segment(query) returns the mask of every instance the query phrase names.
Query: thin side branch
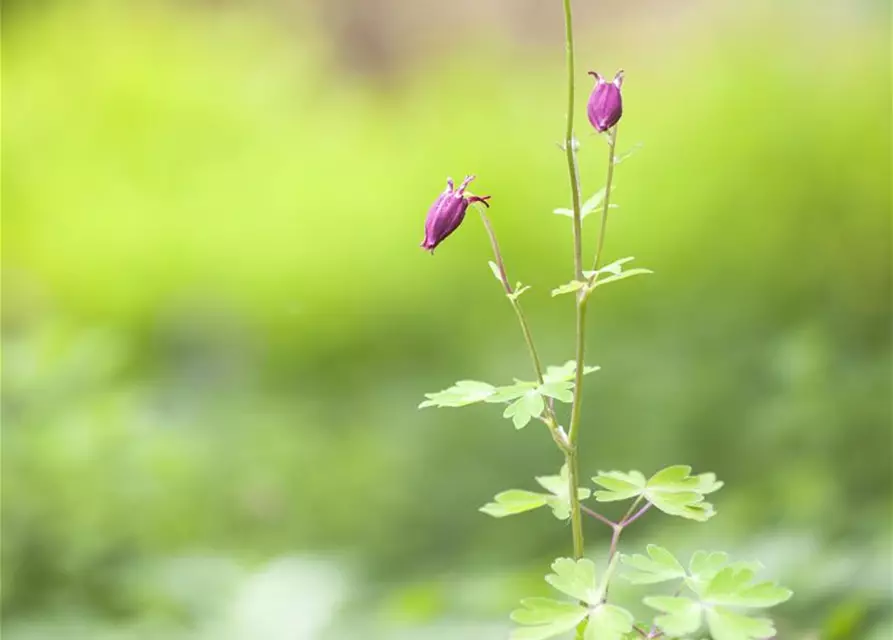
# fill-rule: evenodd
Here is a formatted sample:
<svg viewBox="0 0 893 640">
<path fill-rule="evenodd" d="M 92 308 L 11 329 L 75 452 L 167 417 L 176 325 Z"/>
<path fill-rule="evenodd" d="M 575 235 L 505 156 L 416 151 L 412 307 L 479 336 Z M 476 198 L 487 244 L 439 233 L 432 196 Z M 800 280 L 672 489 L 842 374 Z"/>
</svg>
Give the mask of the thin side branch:
<svg viewBox="0 0 893 640">
<path fill-rule="evenodd" d="M 613 529 L 617 524 L 606 517 L 587 507 L 581 504 L 580 508 L 583 512 L 607 525 Z"/>
</svg>

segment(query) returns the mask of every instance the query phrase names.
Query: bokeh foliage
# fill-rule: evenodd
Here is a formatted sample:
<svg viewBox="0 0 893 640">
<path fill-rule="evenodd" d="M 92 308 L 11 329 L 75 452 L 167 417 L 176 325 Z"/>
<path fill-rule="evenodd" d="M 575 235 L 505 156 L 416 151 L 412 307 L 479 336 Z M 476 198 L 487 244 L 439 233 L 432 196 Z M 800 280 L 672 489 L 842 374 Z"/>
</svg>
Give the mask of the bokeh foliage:
<svg viewBox="0 0 893 640">
<path fill-rule="evenodd" d="M 464 377 L 489 381 L 529 376 L 520 338 L 488 267 L 486 237 L 473 218 L 430 258 L 418 249 L 424 212 L 447 176 L 475 171 L 477 192 L 493 195 L 492 215 L 512 278 L 533 286 L 524 299 L 547 361 L 560 364 L 570 356 L 570 303 L 548 292 L 569 278 L 569 221 L 551 210 L 568 204 L 560 154 L 554 146 L 562 124 L 560 45 L 546 50 L 469 37 L 467 46 L 419 65 L 386 88 L 328 65 L 323 41 L 308 24 L 291 33 L 246 7 L 221 10 L 107 2 L 20 5 L 4 24 L 3 166 L 3 606 L 6 622 L 72 608 L 120 622 L 149 617 L 178 621 L 196 613 L 158 587 L 148 567 L 158 559 L 193 552 L 220 553 L 250 564 L 299 550 L 350 558 L 383 608 L 438 576 L 536 566 L 568 542 L 544 515 L 495 523 L 474 510 L 496 492 L 557 471 L 558 461 L 541 429 L 515 430 L 486 410 L 416 412 L 422 394 Z M 633 255 L 656 274 L 606 288 L 593 313 L 590 363 L 602 366 L 587 387 L 583 469 L 655 469 L 681 461 L 716 471 L 728 484 L 704 536 L 743 546 L 809 540 L 802 564 L 778 567 L 799 597 L 779 610 L 780 628 L 866 630 L 889 611 L 891 457 L 889 60 L 883 20 L 855 20 L 844 30 L 802 11 L 762 11 L 714 25 L 693 23 L 691 36 L 668 52 L 642 35 L 581 38 L 580 57 L 607 73 L 621 60 L 628 71 L 620 149 L 643 140 L 644 148 L 619 168 L 606 256 Z M 583 132 L 582 182 L 588 195 L 601 187 L 604 142 Z M 420 597 L 422 618 L 461 613 L 450 598 Z M 516 594 L 508 587 L 493 608 L 471 609 L 471 616 L 499 615 Z M 821 582 L 828 563 L 845 567 Z"/>
</svg>

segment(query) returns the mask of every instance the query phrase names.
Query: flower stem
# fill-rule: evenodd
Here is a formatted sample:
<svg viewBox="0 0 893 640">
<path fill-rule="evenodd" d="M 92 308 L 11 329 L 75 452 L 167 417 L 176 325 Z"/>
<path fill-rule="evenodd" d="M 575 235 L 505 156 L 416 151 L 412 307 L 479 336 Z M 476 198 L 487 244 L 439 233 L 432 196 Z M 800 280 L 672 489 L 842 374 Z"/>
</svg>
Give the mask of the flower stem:
<svg viewBox="0 0 893 640">
<path fill-rule="evenodd" d="M 543 371 L 541 361 L 537 352 L 528 323 L 518 300 L 514 295 L 514 291 L 508 278 L 497 239 L 491 223 L 488 217 L 481 208 L 478 209 L 491 244 L 500 281 L 507 295 L 518 318 L 522 331 L 534 368 L 538 383 L 543 384 Z"/>
<path fill-rule="evenodd" d="M 582 280 L 583 276 L 582 247 L 582 223 L 580 189 L 576 155 L 577 144 L 574 134 L 575 71 L 573 23 L 571 0 L 564 0 L 565 32 L 566 46 L 567 88 L 567 108 L 565 138 L 563 147 L 565 152 L 571 189 L 573 217 L 574 264 L 575 279 Z"/>
<path fill-rule="evenodd" d="M 593 265 L 593 271 L 597 270 L 600 264 L 604 242 L 612 185 L 616 157 L 615 153 L 618 127 L 615 125 L 608 134 L 609 155 L 604 198 L 602 204 L 602 210 L 601 223 L 596 252 Z"/>
<path fill-rule="evenodd" d="M 500 281 L 518 320 L 533 366 L 537 382 L 540 386 L 544 383 L 542 363 L 538 354 L 526 316 L 516 295 L 508 277 L 495 232 L 489 219 L 481 206 L 477 208 L 490 241 Z M 553 438 L 562 451 L 566 452 L 569 445 L 567 438 L 558 423 L 552 403 L 546 402 L 546 416 L 544 421 L 549 428 Z"/>
<path fill-rule="evenodd" d="M 579 470 L 577 450 L 577 440 L 582 398 L 583 377 L 585 366 L 584 362 L 585 340 L 586 296 L 577 296 L 576 301 L 575 382 L 568 435 L 569 449 L 565 452 L 566 460 L 569 471 L 569 491 L 571 511 L 571 519 L 574 555 L 577 560 L 584 556 L 584 541 L 582 527 L 582 516 L 577 491 L 579 484 Z"/>
<path fill-rule="evenodd" d="M 582 234 L 582 218 L 579 179 L 576 155 L 576 141 L 574 135 L 575 72 L 573 24 L 571 0 L 563 0 L 565 23 L 567 81 L 567 108 L 564 147 L 572 196 L 574 271 L 576 280 L 583 281 Z M 584 556 L 584 542 L 580 504 L 577 492 L 579 485 L 579 473 L 576 440 L 580 414 L 582 383 L 584 367 L 585 331 L 585 296 L 579 294 L 576 299 L 576 325 L 575 354 L 576 366 L 574 394 L 568 436 L 569 447 L 565 451 L 566 464 L 569 470 L 569 491 L 574 558 L 579 559 Z"/>
</svg>

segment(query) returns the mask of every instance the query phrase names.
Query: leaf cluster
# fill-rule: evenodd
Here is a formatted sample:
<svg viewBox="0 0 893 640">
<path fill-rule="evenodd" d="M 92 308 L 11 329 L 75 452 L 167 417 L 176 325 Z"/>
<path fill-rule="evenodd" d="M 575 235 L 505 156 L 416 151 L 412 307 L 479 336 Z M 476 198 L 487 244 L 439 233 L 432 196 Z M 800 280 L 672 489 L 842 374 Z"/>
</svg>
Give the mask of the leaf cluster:
<svg viewBox="0 0 893 640">
<path fill-rule="evenodd" d="M 418 408 L 435 407 L 459 407 L 482 402 L 507 405 L 502 416 L 512 421 L 516 429 L 520 429 L 527 425 L 530 421 L 541 417 L 550 398 L 565 403 L 572 403 L 576 367 L 576 363 L 572 359 L 561 366 L 549 366 L 543 375 L 543 383 L 529 381 L 515 380 L 513 384 L 502 386 L 496 386 L 483 382 L 471 380 L 461 380 L 450 387 L 438 392 L 426 394 L 426 400 L 420 404 Z M 584 375 L 600 370 L 598 366 L 585 366 Z"/>
</svg>

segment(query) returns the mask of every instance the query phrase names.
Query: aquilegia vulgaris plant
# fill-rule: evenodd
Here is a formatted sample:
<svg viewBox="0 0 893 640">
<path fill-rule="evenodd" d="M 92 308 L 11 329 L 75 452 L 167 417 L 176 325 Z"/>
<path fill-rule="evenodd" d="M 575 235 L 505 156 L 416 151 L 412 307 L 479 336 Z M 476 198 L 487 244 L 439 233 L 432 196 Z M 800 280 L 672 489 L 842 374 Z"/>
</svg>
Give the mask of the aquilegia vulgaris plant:
<svg viewBox="0 0 893 640">
<path fill-rule="evenodd" d="M 566 161 L 573 208 L 554 210 L 573 219 L 573 280 L 552 290 L 552 296 L 571 294 L 575 303 L 575 357 L 560 366 L 543 367 L 519 298 L 529 287 L 510 283 L 490 219 L 483 208 L 490 196 L 474 196 L 467 189 L 474 176 L 467 176 L 457 190 L 452 180 L 429 209 L 422 248 L 432 251 L 461 225 L 469 206 L 476 207 L 490 240 L 494 258 L 489 264 L 517 317 L 533 366 L 533 379 L 500 386 L 465 379 L 442 391 L 428 394 L 421 407 L 458 407 L 480 402 L 504 405 L 503 415 L 519 430 L 535 420 L 544 424 L 565 460 L 558 474 L 535 478 L 544 491 L 513 489 L 499 493 L 479 510 L 498 519 L 547 506 L 558 520 L 570 521 L 573 556 L 556 558 L 545 580 L 566 599 L 526 598 L 510 616 L 519 626 L 511 633 L 511 640 L 544 640 L 573 632 L 578 640 L 627 640 L 635 638 L 746 640 L 773 638 L 776 632 L 771 620 L 752 613 L 787 601 L 792 592 L 770 581 L 757 581 L 758 563 L 732 560 L 725 552 L 696 551 L 685 565 L 661 545 L 648 544 L 644 554 L 619 554 L 620 534 L 650 511 L 702 522 L 716 514 L 706 497 L 723 486 L 713 473 L 695 473 L 686 465 L 670 465 L 650 475 L 637 471 L 600 471 L 592 479 L 594 490 L 581 483 L 578 456 L 584 376 L 599 369 L 584 364 L 587 306 L 598 287 L 651 271 L 641 268 L 629 268 L 630 256 L 603 265 L 603 250 L 615 167 L 622 158 L 616 155 L 617 132 L 622 113 L 622 71 L 611 81 L 592 71 L 597 81 L 587 104 L 588 119 L 597 132 L 606 134 L 608 160 L 605 186 L 585 202 L 581 198 L 576 152 L 580 146 L 574 135 L 575 77 L 571 0 L 563 0 L 566 31 L 567 117 L 562 148 Z M 629 610 L 609 600 L 611 582 L 619 575 L 636 585 L 671 584 L 642 599 L 645 606 L 655 611 L 650 620 L 638 621 Z M 584 556 L 583 515 L 594 518 L 610 529 L 610 546 L 599 575 L 594 562 Z M 585 269 L 582 247 L 583 219 L 600 210 L 600 228 L 592 268 Z M 629 502 L 625 514 L 616 521 L 581 503 L 592 497 L 597 502 Z M 560 403 L 570 403 L 567 429 L 562 423 Z"/>
</svg>

